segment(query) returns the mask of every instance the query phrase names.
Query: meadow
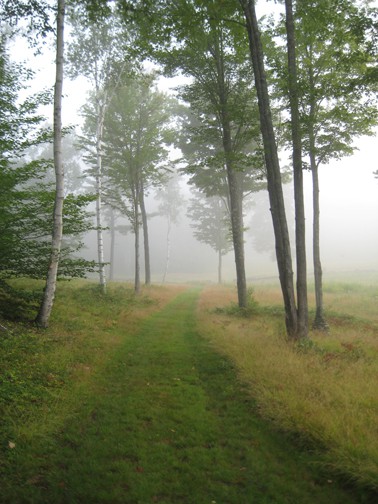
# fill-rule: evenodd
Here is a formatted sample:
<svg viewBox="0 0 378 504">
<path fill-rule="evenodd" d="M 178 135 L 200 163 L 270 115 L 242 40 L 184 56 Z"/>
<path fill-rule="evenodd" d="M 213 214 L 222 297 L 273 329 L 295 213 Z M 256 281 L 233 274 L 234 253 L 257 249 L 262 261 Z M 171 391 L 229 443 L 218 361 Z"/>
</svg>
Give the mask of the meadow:
<svg viewBox="0 0 378 504">
<path fill-rule="evenodd" d="M 73 503 L 80 502 L 117 503 L 201 503 L 212 502 L 273 504 L 372 503 L 377 498 L 378 482 L 378 317 L 376 309 L 378 289 L 376 285 L 336 282 L 325 286 L 325 302 L 330 333 L 311 332 L 309 340 L 297 345 L 286 340 L 279 289 L 272 285 L 255 285 L 249 310 L 241 313 L 235 305 L 236 297 L 234 286 L 152 285 L 135 298 L 130 285 L 111 283 L 107 297 L 102 296 L 96 284 L 84 280 L 60 283 L 50 328 L 42 332 L 26 322 L 1 319 L 0 358 L 0 503 Z"/>
<path fill-rule="evenodd" d="M 210 339 L 215 348 L 231 358 L 238 369 L 242 380 L 248 383 L 257 402 L 262 415 L 275 423 L 278 428 L 291 433 L 305 442 L 309 442 L 318 455 L 319 464 L 354 481 L 360 482 L 373 488 L 378 489 L 378 312 L 377 308 L 378 286 L 339 282 L 334 282 L 325 286 L 324 295 L 330 329 L 329 333 L 310 331 L 310 340 L 298 343 L 289 343 L 286 338 L 279 289 L 275 286 L 257 285 L 253 293 L 253 303 L 249 314 L 239 313 L 235 305 L 236 298 L 232 287 L 209 287 L 203 290 L 199 306 L 199 325 L 201 333 Z M 310 296 L 310 307 L 314 307 L 314 298 Z M 310 318 L 315 314 L 310 310 Z"/>
</svg>

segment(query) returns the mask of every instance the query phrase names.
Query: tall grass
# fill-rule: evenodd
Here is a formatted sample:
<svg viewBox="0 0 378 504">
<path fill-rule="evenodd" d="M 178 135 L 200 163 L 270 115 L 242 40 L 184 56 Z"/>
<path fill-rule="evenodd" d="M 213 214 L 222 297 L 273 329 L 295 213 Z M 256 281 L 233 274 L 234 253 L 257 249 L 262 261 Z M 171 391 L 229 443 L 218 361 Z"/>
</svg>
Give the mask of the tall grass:
<svg viewBox="0 0 378 504">
<path fill-rule="evenodd" d="M 231 357 L 239 369 L 242 379 L 248 382 L 262 414 L 271 419 L 281 428 L 297 434 L 319 447 L 319 463 L 349 478 L 378 490 L 378 327 L 376 323 L 376 300 L 374 290 L 362 291 L 358 288 L 348 289 L 347 295 L 343 287 L 326 289 L 325 302 L 332 307 L 331 330 L 329 334 L 312 332 L 309 342 L 297 345 L 286 342 L 281 311 L 274 308 L 280 296 L 277 290 L 266 287 L 255 289 L 255 299 L 260 302 L 260 309 L 247 320 L 213 309 L 226 306 L 233 300 L 233 292 L 229 288 L 217 289 L 208 287 L 203 292 L 199 307 L 200 327 L 216 348 Z M 362 296 L 364 311 L 356 308 L 361 305 Z"/>
</svg>

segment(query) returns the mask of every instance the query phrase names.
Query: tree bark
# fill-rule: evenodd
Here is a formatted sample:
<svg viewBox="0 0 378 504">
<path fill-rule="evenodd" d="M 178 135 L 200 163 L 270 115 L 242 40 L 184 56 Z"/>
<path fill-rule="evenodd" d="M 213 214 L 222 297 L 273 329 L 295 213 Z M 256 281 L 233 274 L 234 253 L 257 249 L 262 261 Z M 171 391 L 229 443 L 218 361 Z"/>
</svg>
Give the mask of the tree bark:
<svg viewBox="0 0 378 504">
<path fill-rule="evenodd" d="M 134 216 L 135 222 L 134 226 L 135 240 L 135 268 L 134 287 L 135 294 L 139 294 L 141 285 L 140 284 L 140 238 L 139 215 L 138 200 L 136 197 L 135 204 L 135 218 Z"/>
<path fill-rule="evenodd" d="M 310 156 L 310 165 L 312 174 L 313 192 L 313 253 L 314 275 L 315 288 L 316 312 L 312 327 L 317 330 L 327 331 L 329 326 L 324 316 L 323 294 L 322 277 L 322 270 L 320 254 L 320 213 L 319 190 L 318 166 L 315 160 L 313 149 L 311 149 Z M 310 145 L 311 143 L 311 134 L 310 136 Z"/>
<path fill-rule="evenodd" d="M 303 338 L 308 336 L 308 311 L 307 288 L 307 268 L 305 234 L 305 218 L 303 184 L 302 155 L 302 146 L 300 122 L 297 77 L 296 48 L 294 19 L 293 15 L 292 0 L 285 0 L 287 42 L 289 95 L 291 118 L 291 127 L 293 150 L 294 195 L 295 205 L 295 214 L 296 224 L 295 228 L 296 238 L 297 289 L 297 309 L 298 317 L 296 338 Z"/>
<path fill-rule="evenodd" d="M 140 196 L 139 201 L 141 213 L 143 230 L 144 246 L 145 275 L 145 284 L 150 286 L 151 282 L 151 278 L 150 257 L 149 240 L 148 225 L 147 215 L 145 206 L 144 193 L 144 188 L 142 183 L 141 185 Z"/>
<path fill-rule="evenodd" d="M 264 57 L 255 9 L 254 0 L 239 0 L 244 12 L 248 34 L 251 57 L 255 78 L 255 86 L 257 91 L 261 130 L 262 134 L 267 175 L 267 183 L 274 231 L 277 262 L 285 309 L 286 328 L 289 337 L 297 338 L 297 315 L 293 279 L 292 262 L 288 229 L 283 196 L 281 176 L 270 105 L 268 89 L 265 72 Z"/>
<path fill-rule="evenodd" d="M 316 109 L 314 74 L 312 65 L 309 66 L 309 80 L 311 97 L 310 102 L 310 114 L 308 128 L 309 147 L 310 167 L 312 175 L 313 193 L 313 255 L 314 277 L 315 288 L 316 310 L 315 316 L 312 327 L 317 330 L 328 331 L 329 327 L 327 322 L 324 317 L 322 268 L 320 254 L 320 213 L 318 164 L 316 160 L 316 150 L 315 146 L 316 140 L 316 135 L 314 129 Z"/>
<path fill-rule="evenodd" d="M 114 270 L 115 248 L 115 221 L 114 212 L 113 208 L 110 208 L 110 232 L 111 236 L 110 253 L 110 263 L 109 276 L 109 280 L 112 281 L 114 280 Z"/>
<path fill-rule="evenodd" d="M 220 248 L 218 251 L 218 284 L 221 285 L 222 283 L 222 251 Z"/>
<path fill-rule="evenodd" d="M 102 147 L 103 131 L 105 115 L 105 106 L 98 105 L 97 116 L 96 141 L 96 216 L 97 238 L 98 257 L 99 271 L 100 287 L 103 293 L 106 294 L 106 275 L 105 271 L 104 248 L 103 232 L 102 211 Z"/>
<path fill-rule="evenodd" d="M 223 59 L 223 48 L 219 49 L 220 40 L 215 44 L 214 56 L 217 68 L 218 91 L 220 106 L 220 118 L 222 130 L 222 137 L 225 160 L 230 201 L 231 223 L 237 282 L 238 304 L 241 308 L 247 307 L 247 290 L 245 268 L 244 245 L 244 230 L 242 200 L 242 189 L 239 174 L 235 171 L 233 157 L 233 151 L 231 131 L 231 122 L 229 116 L 227 95 Z"/>
<path fill-rule="evenodd" d="M 54 302 L 63 231 L 64 178 L 64 168 L 62 158 L 62 105 L 63 83 L 64 45 L 65 1 L 65 0 L 58 0 L 57 9 L 56 63 L 56 76 L 54 94 L 54 163 L 56 182 L 56 189 L 54 207 L 52 241 L 51 252 L 43 299 L 35 322 L 40 326 L 44 328 L 48 327 L 49 320 Z"/>
<path fill-rule="evenodd" d="M 231 222 L 235 261 L 237 281 L 238 305 L 244 308 L 247 306 L 247 290 L 245 269 L 244 246 L 244 229 L 242 207 L 242 199 L 241 190 L 237 174 L 234 169 L 230 158 L 232 154 L 230 153 L 231 139 L 229 127 L 224 127 L 224 148 L 226 156 L 226 163 L 228 183 L 230 198 Z"/>
</svg>

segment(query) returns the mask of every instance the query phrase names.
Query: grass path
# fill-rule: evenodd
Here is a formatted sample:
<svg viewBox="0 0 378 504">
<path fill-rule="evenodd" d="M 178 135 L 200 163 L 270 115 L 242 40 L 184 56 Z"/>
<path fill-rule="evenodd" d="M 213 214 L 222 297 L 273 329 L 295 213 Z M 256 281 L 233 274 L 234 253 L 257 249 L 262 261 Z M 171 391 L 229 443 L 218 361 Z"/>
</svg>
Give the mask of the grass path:
<svg viewBox="0 0 378 504">
<path fill-rule="evenodd" d="M 82 390 L 80 400 L 57 435 L 39 449 L 35 456 L 36 475 L 18 491 L 19 497 L 8 502 L 91 504 L 99 503 L 146 504 L 150 503 L 189 504 L 287 504 L 346 504 L 360 501 L 311 469 L 311 455 L 297 451 L 286 439 L 257 417 L 253 401 L 238 380 L 230 362 L 214 352 L 196 331 L 195 314 L 198 292 L 194 289 L 180 294 L 175 300 L 143 322 L 138 334 L 126 340 L 109 358 L 104 367 L 96 372 Z"/>
</svg>

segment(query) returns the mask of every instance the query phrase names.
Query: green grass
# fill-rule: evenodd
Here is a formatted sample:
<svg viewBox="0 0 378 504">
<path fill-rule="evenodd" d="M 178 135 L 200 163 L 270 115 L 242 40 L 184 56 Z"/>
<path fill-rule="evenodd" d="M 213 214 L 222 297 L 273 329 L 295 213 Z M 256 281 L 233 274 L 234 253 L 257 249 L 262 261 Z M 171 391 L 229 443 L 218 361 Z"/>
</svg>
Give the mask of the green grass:
<svg viewBox="0 0 378 504">
<path fill-rule="evenodd" d="M 336 288 L 325 296 L 326 305 L 333 303 L 336 310 L 328 318 L 330 325 L 330 333 L 311 331 L 309 341 L 288 344 L 284 327 L 283 314 L 276 316 L 280 310 L 278 290 L 264 287 L 256 289 L 256 298 L 259 304 L 258 310 L 247 320 L 232 316 L 226 310 L 216 311 L 214 307 L 229 305 L 234 294 L 228 289 L 206 289 L 201 297 L 199 320 L 200 330 L 212 343 L 216 349 L 234 361 L 242 380 L 248 383 L 263 416 L 270 419 L 280 428 L 311 443 L 317 450 L 318 463 L 333 473 L 337 472 L 347 479 L 360 483 L 378 491 L 378 441 L 377 432 L 378 410 L 378 327 L 376 321 L 376 301 L 367 293 L 359 288 L 351 289 L 346 298 L 340 296 L 341 288 Z M 348 314 L 350 307 L 354 308 L 353 314 Z M 358 307 L 363 304 L 363 313 Z"/>
<path fill-rule="evenodd" d="M 159 292 L 152 303 L 146 296 L 141 302 L 119 287 L 106 300 L 86 285 L 62 291 L 52 325 L 38 347 L 38 335 L 31 335 L 29 348 L 25 348 L 25 361 L 33 361 L 44 370 L 40 378 L 46 392 L 49 386 L 46 372 L 59 377 L 59 357 L 64 359 L 67 376 L 54 382 L 54 392 L 40 401 L 31 410 L 14 398 L 15 411 L 6 410 L 7 429 L 2 430 L 2 455 L 0 461 L 0 501 L 6 503 L 154 503 L 299 504 L 342 504 L 368 502 L 358 493 L 341 489 L 331 475 L 320 472 L 314 464 L 316 460 L 310 452 L 299 448 L 269 423 L 261 419 L 250 390 L 238 380 L 236 369 L 229 359 L 217 353 L 198 331 L 195 314 L 198 292 L 194 289 L 181 294 L 168 304 L 157 301 L 166 291 Z M 37 364 L 40 351 L 46 355 L 41 364 Z M 34 376 L 30 379 L 37 386 L 39 378 Z M 66 325 L 73 324 L 72 335 Z M 86 303 L 77 308 L 84 298 Z M 20 338 L 28 341 L 27 334 Z"/>
</svg>

